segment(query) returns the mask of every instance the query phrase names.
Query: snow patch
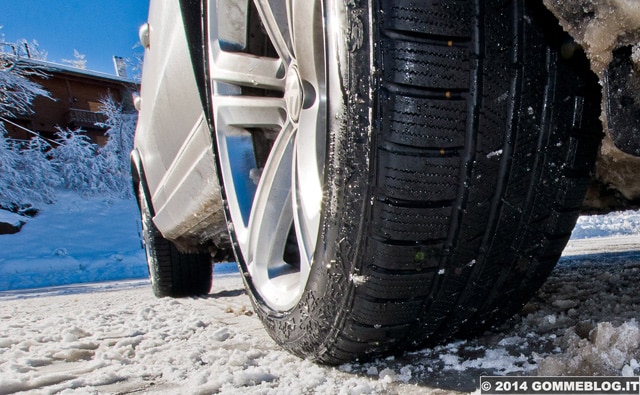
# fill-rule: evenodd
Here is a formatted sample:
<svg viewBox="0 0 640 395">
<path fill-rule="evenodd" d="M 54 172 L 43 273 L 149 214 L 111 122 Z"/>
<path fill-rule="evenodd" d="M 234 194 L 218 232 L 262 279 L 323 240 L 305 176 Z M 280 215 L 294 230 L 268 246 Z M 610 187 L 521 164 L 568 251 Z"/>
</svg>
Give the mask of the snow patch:
<svg viewBox="0 0 640 395">
<path fill-rule="evenodd" d="M 17 227 L 26 222 L 26 218 L 19 215 L 6 210 L 4 210 L 0 209 L 0 223 L 4 223 Z"/>
<path fill-rule="evenodd" d="M 368 276 L 351 274 L 350 276 L 350 280 L 355 286 L 359 286 L 364 284 L 368 281 L 369 277 Z"/>
<path fill-rule="evenodd" d="M 572 234 L 573 239 L 580 239 L 613 236 L 635 236 L 640 235 L 640 210 L 630 210 L 628 211 L 614 212 L 603 215 L 588 215 L 579 217 Z"/>
<path fill-rule="evenodd" d="M 619 375 L 634 375 L 634 369 L 632 365 L 637 366 L 636 357 L 640 355 L 640 329 L 636 321 L 632 320 L 616 326 L 608 322 L 599 323 L 594 329 L 590 331 L 587 338 L 580 337 L 573 328 L 568 329 L 564 336 L 558 339 L 557 344 L 563 349 L 567 349 L 562 354 L 545 358 L 539 362 L 538 374 L 553 376 L 578 375 L 598 375 L 602 374 Z"/>
</svg>

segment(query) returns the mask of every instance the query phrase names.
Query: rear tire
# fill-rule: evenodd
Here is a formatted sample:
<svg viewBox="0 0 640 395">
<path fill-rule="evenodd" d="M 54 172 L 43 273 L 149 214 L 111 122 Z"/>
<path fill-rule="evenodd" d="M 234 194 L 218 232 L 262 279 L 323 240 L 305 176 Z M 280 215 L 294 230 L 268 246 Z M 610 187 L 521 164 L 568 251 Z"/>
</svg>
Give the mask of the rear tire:
<svg viewBox="0 0 640 395">
<path fill-rule="evenodd" d="M 558 260 L 580 212 L 600 138 L 599 88 L 583 53 L 566 60 L 559 55 L 568 38 L 540 1 L 509 0 L 376 0 L 369 2 L 315 1 L 289 10 L 271 9 L 273 2 L 262 0 L 235 23 L 211 12 L 210 41 L 216 48 L 209 71 L 214 84 L 212 91 L 219 167 L 237 257 L 256 310 L 270 335 L 290 352 L 326 363 L 337 364 L 436 343 L 462 332 L 473 334 L 517 312 L 541 285 Z M 224 60 L 247 55 L 261 68 L 258 76 L 244 75 Z M 295 228 L 300 258 L 299 268 L 284 265 L 290 231 Z M 253 166 L 262 171 L 258 186 L 247 199 L 242 188 Z M 247 43 L 232 41 L 239 23 L 246 23 Z M 313 223 L 313 198 L 321 200 L 318 223 Z M 314 109 L 315 133 L 309 132 L 309 110 Z M 239 149 L 251 164 L 237 165 Z M 317 173 L 321 182 L 320 194 L 312 181 Z M 272 59 L 281 59 L 282 68 L 274 67 Z M 321 73 L 313 65 L 327 65 Z"/>
<path fill-rule="evenodd" d="M 174 244 L 162 236 L 152 221 L 149 208 L 140 187 L 140 204 L 143 236 L 150 278 L 153 292 L 156 297 L 185 297 L 205 295 L 209 293 L 212 283 L 212 259 L 209 253 L 181 253 Z"/>
</svg>

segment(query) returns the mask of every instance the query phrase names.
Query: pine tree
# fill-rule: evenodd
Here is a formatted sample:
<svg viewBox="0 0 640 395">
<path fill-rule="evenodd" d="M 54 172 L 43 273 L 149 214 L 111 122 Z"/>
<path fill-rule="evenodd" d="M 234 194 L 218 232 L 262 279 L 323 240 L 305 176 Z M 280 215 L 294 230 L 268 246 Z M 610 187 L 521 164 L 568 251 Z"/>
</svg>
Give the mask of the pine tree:
<svg viewBox="0 0 640 395">
<path fill-rule="evenodd" d="M 51 160 L 52 146 L 39 136 L 34 136 L 20 152 L 20 160 L 18 166 L 18 170 L 22 175 L 23 182 L 22 186 L 24 195 L 31 201 L 36 202 L 40 202 L 49 204 L 55 202 L 55 189 L 60 183 L 60 178 L 57 173 Z"/>
<path fill-rule="evenodd" d="M 23 182 L 22 175 L 18 170 L 18 164 L 20 161 L 20 156 L 18 150 L 14 148 L 14 143 L 6 137 L 6 130 L 3 123 L 0 123 L 0 208 L 14 209 L 26 203 L 22 191 L 21 186 Z"/>
<path fill-rule="evenodd" d="M 52 151 L 52 159 L 53 165 L 61 179 L 61 185 L 65 188 L 75 191 L 82 192 L 89 194 L 100 192 L 102 187 L 101 176 L 101 165 L 96 157 L 96 145 L 90 142 L 89 138 L 82 129 L 78 129 L 74 130 L 59 128 L 56 134 L 56 140 L 59 145 Z"/>
<path fill-rule="evenodd" d="M 124 112 L 122 105 L 116 102 L 110 97 L 101 100 L 102 105 L 100 111 L 106 117 L 106 121 L 97 125 L 106 128 L 105 134 L 108 136 L 107 144 L 99 150 L 99 155 L 102 159 L 102 163 L 105 167 L 103 171 L 104 182 L 109 185 L 109 189 L 115 194 L 124 197 L 131 197 L 130 154 L 133 147 L 133 141 L 137 117 L 137 113 L 128 113 Z"/>
</svg>

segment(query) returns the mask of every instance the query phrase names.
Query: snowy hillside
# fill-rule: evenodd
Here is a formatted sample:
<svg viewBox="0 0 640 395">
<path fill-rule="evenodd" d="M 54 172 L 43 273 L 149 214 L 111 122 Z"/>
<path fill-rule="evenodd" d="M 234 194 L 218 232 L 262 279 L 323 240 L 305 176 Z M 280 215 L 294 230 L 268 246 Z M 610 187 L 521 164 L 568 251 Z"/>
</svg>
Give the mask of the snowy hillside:
<svg viewBox="0 0 640 395">
<path fill-rule="evenodd" d="M 83 197 L 73 192 L 58 192 L 57 203 L 53 205 L 43 205 L 40 212 L 36 217 L 28 219 L 21 232 L 10 235 L 0 235 L 0 291 L 68 284 L 138 278 L 146 278 L 148 273 L 145 261 L 145 255 L 139 236 L 139 224 L 137 207 L 135 201 L 130 199 L 108 198 L 98 196 Z"/>
</svg>

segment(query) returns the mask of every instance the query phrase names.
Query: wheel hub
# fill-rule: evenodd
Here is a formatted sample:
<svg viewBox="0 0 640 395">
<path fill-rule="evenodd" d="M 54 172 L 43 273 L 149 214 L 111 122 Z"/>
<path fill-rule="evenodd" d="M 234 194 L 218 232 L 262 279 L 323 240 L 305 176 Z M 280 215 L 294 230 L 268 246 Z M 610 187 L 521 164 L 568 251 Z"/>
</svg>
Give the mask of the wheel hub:
<svg viewBox="0 0 640 395">
<path fill-rule="evenodd" d="M 284 97 L 286 104 L 287 111 L 292 122 L 298 122 L 301 114 L 304 98 L 302 82 L 297 67 L 291 66 L 288 71 L 285 83 L 285 90 Z"/>
</svg>

